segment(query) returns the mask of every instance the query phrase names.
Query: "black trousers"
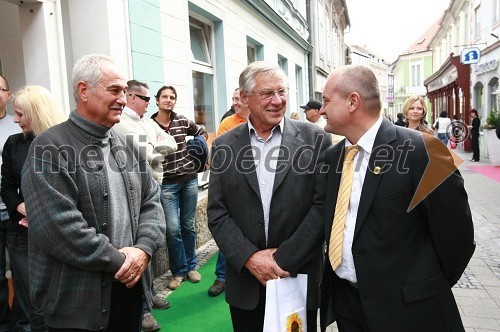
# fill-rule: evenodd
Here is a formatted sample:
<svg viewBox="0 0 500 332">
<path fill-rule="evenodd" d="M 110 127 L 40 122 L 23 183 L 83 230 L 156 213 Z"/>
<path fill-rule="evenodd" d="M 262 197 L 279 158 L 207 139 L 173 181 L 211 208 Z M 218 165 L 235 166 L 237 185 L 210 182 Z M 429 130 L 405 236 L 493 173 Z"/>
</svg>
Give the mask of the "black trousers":
<svg viewBox="0 0 500 332">
<path fill-rule="evenodd" d="M 129 289 L 123 284 L 120 282 L 113 282 L 112 284 L 111 307 L 108 327 L 106 331 L 111 332 L 119 331 L 122 332 L 140 332 L 142 325 L 142 294 L 143 292 L 140 280 L 135 286 Z M 87 332 L 88 330 L 65 328 L 64 329 L 47 327 L 49 332 Z"/>
<path fill-rule="evenodd" d="M 472 133 L 471 135 L 471 139 L 473 155 L 472 159 L 479 161 L 480 159 L 479 140 L 479 133 Z"/>
<path fill-rule="evenodd" d="M 334 273 L 333 282 L 333 303 L 334 313 L 339 331 L 340 332 L 369 332 L 366 320 L 362 307 L 358 289 L 350 284 L 347 280 L 341 279 Z"/>
<path fill-rule="evenodd" d="M 233 332 L 262 332 L 263 328 L 265 308 L 265 299 L 266 295 L 265 291 L 265 287 L 261 285 L 260 287 L 259 302 L 256 308 L 252 310 L 245 310 L 230 306 L 230 310 L 233 328 Z M 317 310 L 307 310 L 307 330 L 311 332 L 317 331 Z"/>
</svg>

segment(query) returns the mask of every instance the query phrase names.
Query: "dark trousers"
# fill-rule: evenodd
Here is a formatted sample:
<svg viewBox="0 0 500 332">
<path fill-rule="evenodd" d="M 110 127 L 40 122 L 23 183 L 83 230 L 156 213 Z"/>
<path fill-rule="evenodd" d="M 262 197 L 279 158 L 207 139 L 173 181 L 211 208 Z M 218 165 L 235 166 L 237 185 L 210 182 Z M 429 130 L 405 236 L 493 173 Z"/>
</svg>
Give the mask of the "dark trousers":
<svg viewBox="0 0 500 332">
<path fill-rule="evenodd" d="M 479 133 L 472 133 L 471 135 L 471 139 L 473 155 L 472 159 L 478 161 L 480 160 L 479 141 Z"/>
<path fill-rule="evenodd" d="M 8 214 L 6 210 L 0 210 L 1 215 L 0 224 L 0 331 L 2 332 L 6 331 L 10 331 L 10 308 L 8 302 L 9 297 L 9 293 L 8 282 L 6 276 L 6 272 L 7 268 L 6 263 L 6 247 L 7 225 L 9 219 Z"/>
<path fill-rule="evenodd" d="M 28 229 L 23 229 L 21 230 L 9 230 L 7 236 L 7 244 L 8 248 L 16 295 L 19 307 L 25 317 L 29 317 L 29 322 L 32 331 L 43 331 L 46 329 L 44 316 L 41 310 L 32 306 L 30 301 L 29 288 L 28 252 Z M 21 319 L 17 324 L 19 325 L 23 323 Z"/>
<path fill-rule="evenodd" d="M 369 332 L 366 320 L 362 307 L 358 289 L 350 284 L 347 280 L 341 279 L 334 273 L 333 282 L 333 303 L 334 313 L 339 331 L 340 332 Z"/>
<path fill-rule="evenodd" d="M 111 332 L 119 331 L 122 332 L 141 332 L 142 314 L 142 293 L 143 295 L 141 280 L 135 286 L 129 289 L 123 284 L 120 282 L 112 282 L 111 308 L 108 327 L 106 331 Z M 65 328 L 61 329 L 48 327 L 48 332 L 86 332 L 90 330 Z"/>
<path fill-rule="evenodd" d="M 230 306 L 230 310 L 233 328 L 233 332 L 262 332 L 263 328 L 265 308 L 265 287 L 261 285 L 260 288 L 259 301 L 257 307 L 252 310 L 245 310 Z M 307 310 L 307 330 L 311 332 L 317 331 L 317 310 Z"/>
</svg>

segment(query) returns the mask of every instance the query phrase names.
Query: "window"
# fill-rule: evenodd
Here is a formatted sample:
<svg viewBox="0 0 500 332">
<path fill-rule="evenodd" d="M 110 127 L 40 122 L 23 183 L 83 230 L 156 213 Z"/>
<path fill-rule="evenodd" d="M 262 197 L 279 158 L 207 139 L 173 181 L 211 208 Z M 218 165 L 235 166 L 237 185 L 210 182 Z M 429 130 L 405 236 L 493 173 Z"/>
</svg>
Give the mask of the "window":
<svg viewBox="0 0 500 332">
<path fill-rule="evenodd" d="M 209 40 L 207 37 L 206 32 L 210 33 L 210 29 L 203 29 L 203 26 L 201 25 L 193 19 L 190 19 L 190 32 L 191 46 L 192 60 L 209 65 L 211 65 L 211 58 L 210 53 Z"/>
<path fill-rule="evenodd" d="M 193 95 L 194 104 L 195 122 L 200 125 L 204 125 L 207 131 L 211 133 L 215 132 L 214 113 L 214 102 L 213 97 L 214 93 L 213 84 L 213 75 L 196 71 L 192 71 Z"/>
<path fill-rule="evenodd" d="M 493 25 L 497 25 L 500 24 L 500 0 L 493 0 Z"/>
<path fill-rule="evenodd" d="M 215 102 L 213 80 L 214 80 L 213 55 L 213 47 L 212 43 L 213 37 L 213 29 L 212 25 L 203 22 L 190 16 L 190 42 L 192 58 L 191 60 L 192 68 L 193 100 L 195 122 L 200 125 L 204 125 L 208 133 L 215 133 Z"/>
<path fill-rule="evenodd" d="M 284 57 L 280 55 L 278 55 L 278 65 L 288 76 L 288 60 Z"/>
<path fill-rule="evenodd" d="M 305 98 L 304 95 L 303 83 L 304 85 L 303 78 L 303 71 L 301 66 L 296 65 L 295 68 L 296 98 L 297 102 L 301 103 L 301 105 L 304 101 Z"/>
<path fill-rule="evenodd" d="M 247 64 L 249 64 L 256 61 L 257 57 L 256 56 L 256 49 L 254 45 L 249 45 L 251 44 L 247 45 Z"/>
<path fill-rule="evenodd" d="M 250 37 L 247 36 L 247 64 L 249 64 L 256 61 L 264 60 L 263 51 L 263 45 L 254 39 Z"/>
<path fill-rule="evenodd" d="M 475 39 L 481 38 L 480 37 L 480 5 L 478 5 L 474 10 L 474 31 L 473 31 Z"/>
<path fill-rule="evenodd" d="M 411 65 L 411 70 L 410 77 L 411 87 L 417 87 L 422 85 L 422 75 L 421 70 L 422 72 L 422 67 L 420 63 L 416 63 Z"/>
</svg>

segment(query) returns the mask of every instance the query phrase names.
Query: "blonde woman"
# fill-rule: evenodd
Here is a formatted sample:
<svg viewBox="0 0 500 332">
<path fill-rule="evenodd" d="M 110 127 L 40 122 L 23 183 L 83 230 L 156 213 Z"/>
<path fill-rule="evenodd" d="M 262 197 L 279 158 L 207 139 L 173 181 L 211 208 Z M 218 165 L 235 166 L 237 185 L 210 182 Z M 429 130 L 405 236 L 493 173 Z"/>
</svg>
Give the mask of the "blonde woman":
<svg viewBox="0 0 500 332">
<path fill-rule="evenodd" d="M 19 306 L 26 310 L 24 317 L 29 317 L 29 323 L 32 331 L 41 331 L 45 329 L 45 321 L 42 313 L 36 308 L 31 307 L 29 299 L 28 248 L 28 226 L 29 222 L 26 213 L 23 195 L 21 191 L 21 172 L 30 146 L 35 136 L 41 133 L 50 127 L 65 120 L 66 116 L 49 91 L 42 86 L 27 86 L 17 91 L 13 97 L 14 121 L 22 128 L 22 133 L 11 135 L 6 142 L 2 154 L 3 162 L 1 170 L 1 195 L 9 214 L 9 219 L 7 229 L 7 245 L 13 277 L 22 289 L 22 294 L 16 294 L 16 298 L 23 304 Z"/>
<path fill-rule="evenodd" d="M 414 96 L 410 96 L 405 102 L 403 108 L 403 112 L 406 118 L 406 127 L 424 132 L 426 133 L 433 134 L 433 130 L 428 127 L 425 122 L 425 117 L 427 112 L 426 105 L 424 98 L 420 96 L 416 95 Z"/>
</svg>

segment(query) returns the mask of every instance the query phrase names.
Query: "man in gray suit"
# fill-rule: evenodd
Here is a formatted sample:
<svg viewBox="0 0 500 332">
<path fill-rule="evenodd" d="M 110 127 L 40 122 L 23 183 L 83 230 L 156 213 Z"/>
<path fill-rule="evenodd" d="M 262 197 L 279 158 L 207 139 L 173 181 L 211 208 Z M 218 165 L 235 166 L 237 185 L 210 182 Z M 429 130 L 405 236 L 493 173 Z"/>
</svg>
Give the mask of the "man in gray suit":
<svg viewBox="0 0 500 332">
<path fill-rule="evenodd" d="M 268 280 L 295 275 L 301 273 L 308 275 L 307 319 L 308 330 L 316 330 L 316 317 L 319 304 L 319 291 L 324 237 L 321 224 L 324 212 L 325 172 L 321 172 L 327 147 L 331 146 L 331 137 L 320 128 L 310 123 L 293 121 L 285 118 L 287 86 L 286 76 L 280 68 L 263 62 L 254 62 L 245 68 L 239 78 L 242 102 L 249 104 L 250 114 L 248 122 L 229 131 L 217 138 L 212 144 L 212 159 L 207 211 L 209 228 L 226 259 L 226 300 L 229 304 L 234 331 L 262 331 L 265 305 L 265 285 Z"/>
</svg>

